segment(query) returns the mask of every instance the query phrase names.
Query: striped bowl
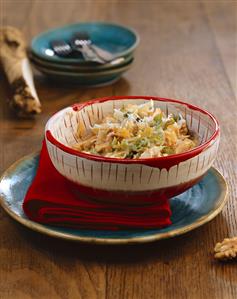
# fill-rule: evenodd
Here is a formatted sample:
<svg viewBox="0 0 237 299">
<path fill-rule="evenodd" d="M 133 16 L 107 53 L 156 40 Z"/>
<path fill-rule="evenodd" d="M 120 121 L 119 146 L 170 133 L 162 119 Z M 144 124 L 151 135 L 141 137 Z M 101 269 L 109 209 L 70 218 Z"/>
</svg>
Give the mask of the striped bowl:
<svg viewBox="0 0 237 299">
<path fill-rule="evenodd" d="M 68 107 L 58 112 L 51 117 L 46 125 L 45 136 L 47 147 L 52 163 L 59 172 L 74 184 L 79 191 L 84 194 L 103 201 L 118 202 L 131 204 L 151 203 L 156 202 L 162 198 L 175 196 L 183 192 L 198 182 L 205 174 L 212 165 L 217 153 L 220 136 L 220 132 L 218 123 L 214 116 L 202 109 L 187 103 L 176 100 L 160 98 L 151 96 L 128 96 L 124 97 L 107 97 Z M 109 158 L 85 153 L 75 150 L 70 146 L 77 141 L 76 131 L 79 121 L 86 131 L 95 123 L 100 121 L 106 115 L 112 112 L 114 108 L 120 108 L 122 105 L 130 103 L 141 104 L 153 98 L 155 107 L 160 107 L 166 114 L 173 113 L 181 113 L 186 120 L 189 129 L 199 135 L 200 144 L 193 149 L 183 153 L 171 155 L 166 157 L 139 159 L 127 159 Z"/>
</svg>

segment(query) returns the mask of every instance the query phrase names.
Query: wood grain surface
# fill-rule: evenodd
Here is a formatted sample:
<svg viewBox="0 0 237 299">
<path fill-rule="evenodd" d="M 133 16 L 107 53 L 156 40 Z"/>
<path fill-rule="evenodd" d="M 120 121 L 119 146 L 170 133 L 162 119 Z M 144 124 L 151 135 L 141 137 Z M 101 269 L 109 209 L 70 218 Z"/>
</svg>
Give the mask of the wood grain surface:
<svg viewBox="0 0 237 299">
<path fill-rule="evenodd" d="M 237 39 L 236 35 L 237 17 L 237 1 L 133 1 L 113 0 L 109 1 L 51 0 L 0 0 L 1 5 L 0 10 L 1 25 L 11 25 L 20 28 L 25 34 L 28 42 L 37 34 L 52 27 L 80 21 L 106 21 L 124 24 L 135 28 L 141 36 L 141 42 L 137 51 L 134 66 L 123 78 L 114 85 L 96 89 L 61 86 L 49 84 L 40 74 L 35 73 L 35 82 L 43 107 L 43 113 L 34 120 L 17 120 L 9 111 L 7 103 L 10 94 L 4 74 L 0 73 L 0 168 L 1 172 L 20 157 L 40 148 L 45 123 L 52 113 L 72 103 L 85 101 L 96 97 L 112 95 L 155 95 L 186 100 L 209 110 L 219 119 L 221 127 L 221 145 L 215 165 L 225 177 L 229 185 L 229 201 L 221 214 L 210 223 L 185 235 L 172 239 L 145 245 L 133 246 L 92 246 L 55 240 L 28 230 L 18 225 L 0 208 L 0 299 L 29 299 L 33 298 L 82 299 L 137 299 L 190 298 L 194 299 L 237 298 L 237 263 L 222 264 L 213 260 L 213 249 L 216 242 L 228 237 L 237 235 L 237 98 Z"/>
</svg>

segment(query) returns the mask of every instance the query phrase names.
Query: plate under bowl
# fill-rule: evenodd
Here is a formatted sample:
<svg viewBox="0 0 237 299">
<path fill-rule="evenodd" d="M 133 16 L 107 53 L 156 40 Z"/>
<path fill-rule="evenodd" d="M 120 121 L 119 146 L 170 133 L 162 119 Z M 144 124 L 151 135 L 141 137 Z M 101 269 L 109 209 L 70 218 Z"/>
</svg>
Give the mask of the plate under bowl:
<svg viewBox="0 0 237 299">
<path fill-rule="evenodd" d="M 180 235 L 190 231 L 210 221 L 220 213 L 227 200 L 228 188 L 224 178 L 216 169 L 212 167 L 201 181 L 185 192 L 171 199 L 172 221 L 172 225 L 162 229 L 142 230 L 127 230 L 115 231 L 93 230 L 83 230 L 64 228 L 39 224 L 28 219 L 24 213 L 22 207 L 23 200 L 26 193 L 35 176 L 37 170 L 39 157 L 39 153 L 34 153 L 15 162 L 10 168 L 5 171 L 0 180 L 0 203 L 3 208 L 10 216 L 23 225 L 35 231 L 54 237 L 62 239 L 89 243 L 112 244 L 145 243 Z"/>
</svg>

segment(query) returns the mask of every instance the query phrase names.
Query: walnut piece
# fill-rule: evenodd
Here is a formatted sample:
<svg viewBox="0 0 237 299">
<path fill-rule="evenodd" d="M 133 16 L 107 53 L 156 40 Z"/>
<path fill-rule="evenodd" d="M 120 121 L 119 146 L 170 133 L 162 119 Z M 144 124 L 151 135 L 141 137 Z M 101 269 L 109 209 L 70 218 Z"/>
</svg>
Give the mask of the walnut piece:
<svg viewBox="0 0 237 299">
<path fill-rule="evenodd" d="M 232 237 L 234 238 L 225 238 L 221 243 L 217 243 L 214 249 L 215 253 L 215 256 L 214 256 L 216 259 L 226 261 L 226 260 L 237 259 L 237 237 Z"/>
</svg>

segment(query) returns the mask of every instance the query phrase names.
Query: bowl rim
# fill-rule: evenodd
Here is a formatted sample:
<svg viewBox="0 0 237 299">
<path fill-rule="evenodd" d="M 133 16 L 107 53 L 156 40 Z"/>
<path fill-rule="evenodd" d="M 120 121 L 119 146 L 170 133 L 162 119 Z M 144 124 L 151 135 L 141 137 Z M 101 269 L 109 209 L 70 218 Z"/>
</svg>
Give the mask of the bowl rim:
<svg viewBox="0 0 237 299">
<path fill-rule="evenodd" d="M 95 99 L 82 103 L 77 103 L 63 109 L 57 112 L 50 118 L 46 124 L 45 129 L 45 138 L 51 143 L 65 152 L 74 155 L 87 159 L 102 162 L 106 162 L 128 164 L 146 164 L 150 162 L 160 162 L 177 160 L 186 160 L 197 155 L 209 146 L 213 142 L 220 133 L 220 128 L 219 123 L 213 114 L 199 107 L 180 100 L 174 99 L 165 98 L 156 96 L 142 96 L 112 96 L 99 98 Z M 163 157 L 131 159 L 106 157 L 82 152 L 78 151 L 63 144 L 56 139 L 52 134 L 49 128 L 49 126 L 53 118 L 60 114 L 67 111 L 70 108 L 75 111 L 79 111 L 85 107 L 97 103 L 102 103 L 107 101 L 116 100 L 139 100 L 137 99 L 148 100 L 152 100 L 172 103 L 176 103 L 181 104 L 193 110 L 199 111 L 203 114 L 207 115 L 211 118 L 215 125 L 215 130 L 211 137 L 207 141 L 192 149 L 183 153 L 175 154 Z"/>
<path fill-rule="evenodd" d="M 32 39 L 30 46 L 31 51 L 37 56 L 42 58 L 43 59 L 49 61 L 60 62 L 65 62 L 78 63 L 78 59 L 71 58 L 66 60 L 60 57 L 60 58 L 55 60 L 50 57 L 47 57 L 47 55 L 43 55 L 40 51 L 36 51 L 35 49 L 35 45 L 39 39 L 45 38 L 44 37 L 44 36 L 52 33 L 58 30 L 61 30 L 68 29 L 71 27 L 81 25 L 96 25 L 100 26 L 101 25 L 119 27 L 128 31 L 133 34 L 135 38 L 135 42 L 128 48 L 126 50 L 122 51 L 116 55 L 114 56 L 117 57 L 121 57 L 131 53 L 132 52 L 136 49 L 140 42 L 140 37 L 137 31 L 133 28 L 129 26 L 125 26 L 118 23 L 108 22 L 99 21 L 95 21 L 93 22 L 81 22 L 71 23 L 64 26 L 55 27 L 40 33 Z M 80 61 L 83 62 L 83 60 Z"/>
</svg>

